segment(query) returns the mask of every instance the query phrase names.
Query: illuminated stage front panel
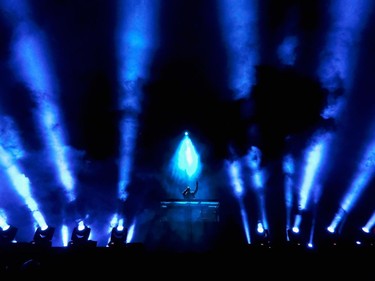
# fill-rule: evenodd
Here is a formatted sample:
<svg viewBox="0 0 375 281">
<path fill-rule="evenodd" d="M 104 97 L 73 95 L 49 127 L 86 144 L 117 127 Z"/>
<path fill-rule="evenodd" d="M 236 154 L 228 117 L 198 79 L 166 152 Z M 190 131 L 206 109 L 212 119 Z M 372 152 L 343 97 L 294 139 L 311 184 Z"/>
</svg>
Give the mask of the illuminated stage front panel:
<svg viewBox="0 0 375 281">
<path fill-rule="evenodd" d="M 209 201 L 193 200 L 189 201 L 181 200 L 170 200 L 166 201 L 160 201 L 161 217 L 161 221 L 173 221 L 196 222 L 219 222 L 219 209 L 220 205 L 218 201 Z"/>
</svg>

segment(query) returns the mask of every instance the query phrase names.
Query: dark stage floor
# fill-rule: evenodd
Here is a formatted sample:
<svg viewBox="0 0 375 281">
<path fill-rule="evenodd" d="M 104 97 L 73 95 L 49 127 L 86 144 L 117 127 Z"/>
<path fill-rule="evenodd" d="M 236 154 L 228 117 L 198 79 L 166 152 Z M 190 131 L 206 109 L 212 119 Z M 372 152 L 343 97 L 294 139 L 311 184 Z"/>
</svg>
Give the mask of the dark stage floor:
<svg viewBox="0 0 375 281">
<path fill-rule="evenodd" d="M 119 248 L 89 246 L 85 247 L 47 247 L 43 248 L 32 245 L 19 243 L 21 244 L 1 248 L 1 273 L 10 277 L 23 274 L 30 280 L 50 280 L 57 277 L 81 275 L 99 277 L 94 274 L 103 274 L 103 278 L 127 276 L 136 274 L 140 277 L 164 277 L 170 279 L 184 277 L 219 278 L 230 275 L 232 280 L 245 275 L 264 276 L 288 276 L 292 279 L 296 275 L 302 278 L 327 275 L 337 278 L 349 271 L 354 273 L 358 276 L 371 277 L 371 265 L 375 256 L 374 246 L 362 247 L 335 246 L 312 250 L 293 245 L 288 245 L 268 247 L 262 246 L 255 246 L 231 249 L 229 246 L 205 251 L 193 251 L 153 250 L 148 249 L 142 244 L 135 243 Z"/>
</svg>

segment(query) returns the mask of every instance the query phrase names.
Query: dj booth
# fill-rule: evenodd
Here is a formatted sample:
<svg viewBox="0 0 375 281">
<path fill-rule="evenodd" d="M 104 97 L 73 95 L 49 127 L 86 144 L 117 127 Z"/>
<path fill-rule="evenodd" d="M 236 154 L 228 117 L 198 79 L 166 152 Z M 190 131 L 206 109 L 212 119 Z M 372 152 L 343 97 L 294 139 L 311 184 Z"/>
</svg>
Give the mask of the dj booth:
<svg viewBox="0 0 375 281">
<path fill-rule="evenodd" d="M 201 222 L 219 222 L 220 218 L 219 210 L 220 204 L 218 201 L 208 200 L 169 200 L 165 201 L 160 201 L 160 213 L 162 221 L 168 221 Z"/>
<path fill-rule="evenodd" d="M 156 244 L 164 249 L 170 249 L 182 251 L 189 251 L 193 250 L 196 251 L 209 250 L 216 242 L 217 238 L 220 233 L 220 217 L 219 210 L 220 204 L 218 201 L 208 200 L 197 200 L 170 200 L 160 201 L 159 214 L 159 221 L 160 230 L 153 233 L 152 237 L 156 237 L 155 233 L 161 233 Z"/>
</svg>

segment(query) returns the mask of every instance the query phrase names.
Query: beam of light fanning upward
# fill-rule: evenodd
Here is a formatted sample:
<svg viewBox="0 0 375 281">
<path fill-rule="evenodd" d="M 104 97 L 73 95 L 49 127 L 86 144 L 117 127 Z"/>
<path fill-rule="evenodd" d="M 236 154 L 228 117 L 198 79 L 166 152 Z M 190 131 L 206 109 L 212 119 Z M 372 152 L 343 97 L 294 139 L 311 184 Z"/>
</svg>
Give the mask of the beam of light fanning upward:
<svg viewBox="0 0 375 281">
<path fill-rule="evenodd" d="M 227 161 L 226 164 L 226 168 L 228 172 L 230 180 L 231 185 L 233 189 L 233 191 L 236 196 L 236 198 L 242 198 L 244 191 L 243 181 L 241 177 L 241 168 L 240 164 L 236 161 L 231 162 Z"/>
<path fill-rule="evenodd" d="M 68 151 L 65 141 L 63 123 L 61 118 L 57 101 L 57 83 L 54 78 L 45 38 L 43 33 L 35 26 L 30 19 L 19 21 L 13 20 L 15 34 L 12 49 L 13 68 L 19 77 L 27 86 L 30 90 L 37 107 L 35 118 L 40 128 L 41 135 L 49 152 L 54 162 L 58 179 L 64 188 L 69 201 L 75 200 L 74 185 L 74 179 L 69 166 Z M 20 14 L 26 14 L 26 11 L 22 12 L 13 10 L 14 14 L 9 14 L 15 18 Z"/>
<path fill-rule="evenodd" d="M 293 191 L 294 181 L 295 167 L 294 158 L 290 155 L 288 154 L 284 156 L 283 161 L 283 171 L 285 179 L 284 182 L 284 195 L 286 210 L 286 229 L 288 230 L 291 226 L 291 217 L 293 202 Z"/>
<path fill-rule="evenodd" d="M 47 224 L 44 217 L 40 211 L 37 203 L 32 196 L 31 191 L 31 185 L 30 181 L 19 169 L 16 164 L 13 160 L 12 156 L 7 153 L 1 145 L 0 148 L 0 164 L 8 176 L 11 183 L 20 196 L 23 198 L 27 206 L 31 212 L 37 224 L 43 229 L 47 227 Z"/>
<path fill-rule="evenodd" d="M 147 71 L 149 63 L 152 58 L 152 54 L 155 48 L 157 28 L 158 1 L 152 0 L 138 1 L 130 0 L 118 1 L 118 24 L 116 37 L 117 47 L 119 91 L 119 109 L 122 113 L 120 123 L 120 148 L 118 196 L 121 200 L 125 201 L 128 195 L 126 190 L 128 185 L 133 163 L 133 159 L 138 125 L 138 115 L 141 110 L 141 103 L 142 97 L 141 82 L 148 77 Z"/>
<path fill-rule="evenodd" d="M 371 229 L 375 226 L 375 210 L 372 215 L 366 223 L 362 229 L 364 232 L 369 233 Z M 374 233 L 375 235 L 375 231 L 374 229 Z"/>
<path fill-rule="evenodd" d="M 226 168 L 229 178 L 231 186 L 233 190 L 235 196 L 239 203 L 241 216 L 241 219 L 243 226 L 247 242 L 249 245 L 251 242 L 251 238 L 249 220 L 246 210 L 244 206 L 243 198 L 244 192 L 244 183 L 242 177 L 241 178 L 242 171 L 240 163 L 237 161 L 226 161 Z"/>
<path fill-rule="evenodd" d="M 282 64 L 290 66 L 294 65 L 296 58 L 296 50 L 298 46 L 298 38 L 295 36 L 287 36 L 280 45 L 277 50 L 278 57 Z"/>
<path fill-rule="evenodd" d="M 318 71 L 319 78 L 325 88 L 329 90 L 331 94 L 328 100 L 329 104 L 325 109 L 323 113 L 323 117 L 330 118 L 336 118 L 340 113 L 344 104 L 344 100 L 338 100 L 335 94 L 336 90 L 350 90 L 355 71 L 357 55 L 356 50 L 358 43 L 361 38 L 361 33 L 366 25 L 369 14 L 371 10 L 372 1 L 366 0 L 350 1 L 352 0 L 334 0 L 330 8 L 330 12 L 332 19 L 328 33 L 328 37 L 326 41 L 326 45 L 321 55 L 320 64 Z"/>
<path fill-rule="evenodd" d="M 259 214 L 261 219 L 262 225 L 265 229 L 268 229 L 268 222 L 266 214 L 265 205 L 266 207 L 265 200 L 266 200 L 265 195 L 265 188 L 264 184 L 265 180 L 264 172 L 261 168 L 262 153 L 260 149 L 255 146 L 251 146 L 246 156 L 246 163 L 247 167 L 251 170 L 250 175 L 250 181 L 252 182 L 252 186 L 257 196 L 259 209 Z"/>
<path fill-rule="evenodd" d="M 219 17 L 221 21 L 222 31 L 229 59 L 229 78 L 230 87 L 233 92 L 233 99 L 239 99 L 244 98 L 250 95 L 252 86 L 256 83 L 255 78 L 255 67 L 258 63 L 259 58 L 258 49 L 258 34 L 257 32 L 258 18 L 257 0 L 239 0 L 235 1 L 227 0 L 220 0 L 219 5 L 219 9 L 220 13 Z"/>
<path fill-rule="evenodd" d="M 331 135 L 327 133 L 319 136 L 316 140 L 312 139 L 313 143 L 306 151 L 306 164 L 304 172 L 301 186 L 299 192 L 299 198 L 298 207 L 302 210 L 306 209 L 310 199 L 313 191 L 317 192 L 319 180 L 318 178 L 320 170 L 322 169 L 321 164 L 323 161 L 323 157 L 325 153 L 326 146 L 330 136 Z"/>
<path fill-rule="evenodd" d="M 347 215 L 352 209 L 356 204 L 359 198 L 363 193 L 366 188 L 373 177 L 373 174 L 375 170 L 375 142 L 371 143 L 367 150 L 356 174 L 345 195 L 340 204 L 339 211 L 335 215 L 329 227 L 333 232 L 343 219 L 344 218 L 343 213 Z"/>
</svg>

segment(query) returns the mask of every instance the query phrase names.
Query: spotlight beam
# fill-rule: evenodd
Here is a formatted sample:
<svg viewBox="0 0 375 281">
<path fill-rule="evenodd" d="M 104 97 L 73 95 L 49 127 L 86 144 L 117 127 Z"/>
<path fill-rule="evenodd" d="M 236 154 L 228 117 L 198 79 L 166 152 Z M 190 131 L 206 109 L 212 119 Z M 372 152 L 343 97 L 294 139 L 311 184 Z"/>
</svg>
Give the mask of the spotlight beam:
<svg viewBox="0 0 375 281">
<path fill-rule="evenodd" d="M 136 143 L 136 139 L 138 127 L 138 115 L 141 110 L 141 99 L 142 95 L 141 86 L 141 81 L 147 77 L 146 70 L 151 59 L 156 37 L 156 19 L 158 8 L 158 1 L 153 0 L 139 1 L 119 1 L 118 14 L 117 40 L 118 48 L 117 55 L 119 64 L 118 69 L 118 75 L 120 83 L 119 106 L 119 110 L 123 113 L 120 122 L 121 137 L 120 142 L 120 159 L 118 189 L 118 196 L 123 202 L 128 198 L 127 190 L 133 165 L 133 156 Z"/>
<path fill-rule="evenodd" d="M 74 180 L 69 163 L 67 153 L 68 151 L 65 142 L 63 123 L 60 117 L 59 108 L 56 101 L 57 83 L 54 79 L 46 41 L 41 30 L 37 29 L 30 18 L 26 16 L 26 11 L 18 11 L 27 18 L 19 22 L 13 21 L 15 33 L 12 49 L 13 66 L 15 72 L 23 81 L 30 90 L 33 98 L 38 107 L 35 117 L 40 127 L 41 135 L 49 152 L 54 160 L 57 176 L 60 182 L 65 189 L 69 202 L 75 200 L 74 187 Z M 17 14 L 10 14 L 16 18 Z M 20 9 L 25 7 L 20 5 Z"/>
<path fill-rule="evenodd" d="M 5 169 L 5 171 L 13 186 L 18 193 L 24 200 L 26 204 L 31 212 L 38 225 L 45 227 L 47 225 L 45 221 L 44 217 L 40 211 L 37 203 L 32 196 L 31 191 L 31 184 L 29 178 L 24 175 L 19 169 L 16 165 L 12 158 L 12 156 L 7 153 L 1 145 L 0 148 L 0 163 Z"/>
<path fill-rule="evenodd" d="M 229 77 L 230 81 L 230 87 L 234 93 L 233 99 L 239 99 L 247 97 L 250 93 L 252 86 L 256 83 L 255 78 L 255 67 L 258 63 L 259 58 L 258 49 L 258 35 L 257 28 L 258 24 L 257 5 L 257 1 L 254 0 L 244 1 L 219 0 L 219 9 L 220 13 L 219 17 L 221 21 L 222 31 L 229 57 L 230 69 Z"/>
</svg>

